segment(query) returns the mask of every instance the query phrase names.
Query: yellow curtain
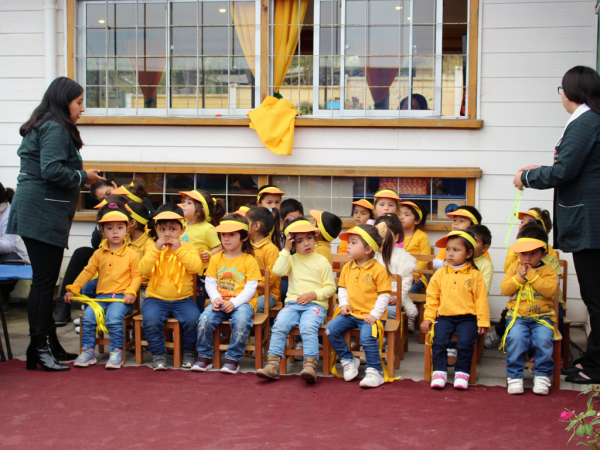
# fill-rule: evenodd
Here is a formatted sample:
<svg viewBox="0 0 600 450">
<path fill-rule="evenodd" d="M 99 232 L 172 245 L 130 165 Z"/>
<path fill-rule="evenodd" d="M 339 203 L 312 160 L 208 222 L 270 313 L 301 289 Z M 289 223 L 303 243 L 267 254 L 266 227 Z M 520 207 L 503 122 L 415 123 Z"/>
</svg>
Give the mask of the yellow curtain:
<svg viewBox="0 0 600 450">
<path fill-rule="evenodd" d="M 286 75 L 293 58 L 298 43 L 299 35 L 301 30 L 308 4 L 308 0 L 275 0 L 274 17 L 274 36 L 273 40 L 274 54 L 273 72 L 274 92 L 277 93 Z"/>
<path fill-rule="evenodd" d="M 247 61 L 253 75 L 255 76 L 255 2 L 235 2 L 232 11 L 232 19 L 235 26 L 235 30 Z"/>
</svg>

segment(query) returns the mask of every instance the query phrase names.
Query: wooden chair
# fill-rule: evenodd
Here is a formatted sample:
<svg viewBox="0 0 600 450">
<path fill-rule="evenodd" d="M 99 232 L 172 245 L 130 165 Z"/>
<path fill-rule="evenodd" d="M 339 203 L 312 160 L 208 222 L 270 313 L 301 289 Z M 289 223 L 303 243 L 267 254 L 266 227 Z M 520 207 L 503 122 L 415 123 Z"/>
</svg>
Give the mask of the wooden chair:
<svg viewBox="0 0 600 450">
<path fill-rule="evenodd" d="M 416 294 L 409 294 L 410 299 L 416 304 L 418 311 L 418 319 L 415 323 L 415 327 L 419 327 L 419 343 L 424 345 L 426 335 L 420 331 L 420 326 L 424 319 L 424 308 L 426 301 L 426 293 L 418 293 Z M 416 269 L 415 272 L 421 274 L 429 275 L 430 277 L 436 272 L 432 267 L 432 262 L 435 257 L 434 255 L 412 254 L 418 262 L 423 261 L 428 262 L 428 269 Z"/>
<path fill-rule="evenodd" d="M 254 337 L 254 345 L 248 343 L 244 349 L 248 352 L 255 351 L 255 370 L 261 369 L 263 360 L 266 355 L 267 346 L 269 341 L 269 325 L 270 301 L 265 300 L 265 313 L 255 313 L 253 319 L 253 327 L 250 335 Z M 221 351 L 226 351 L 228 346 L 231 332 L 231 327 L 229 322 L 225 321 L 216 328 L 213 335 L 214 351 L 213 364 L 216 369 L 221 369 Z M 270 275 L 268 270 L 264 269 L 260 269 L 262 274 L 265 279 L 265 299 L 270 299 Z M 221 338 L 220 333 L 222 330 L 227 332 L 227 337 Z"/>
<path fill-rule="evenodd" d="M 124 341 L 122 350 L 123 364 L 125 364 L 127 351 L 131 348 L 135 346 L 135 338 L 128 339 L 129 332 L 133 332 L 134 328 L 134 317 L 138 314 L 140 309 L 139 296 L 139 291 L 135 301 L 134 310 L 129 314 L 125 316 L 123 321 Z M 105 345 L 110 345 L 110 341 L 109 337 L 105 337 L 103 332 L 98 332 L 95 342 L 98 347 L 98 353 L 103 354 Z M 82 334 L 80 331 L 80 352 L 83 352 L 82 341 Z M 79 313 L 80 322 L 80 326 L 82 326 L 83 318 L 83 313 Z"/>
<path fill-rule="evenodd" d="M 432 354 L 432 342 L 426 342 L 425 345 L 424 373 L 424 380 L 430 383 L 432 372 L 433 367 Z M 477 360 L 478 342 L 475 338 L 474 346 L 474 350 L 471 365 L 469 380 L 469 384 L 475 384 L 477 379 Z M 453 333 L 452 338 L 452 342 L 457 342 L 458 337 L 456 333 Z"/>
<path fill-rule="evenodd" d="M 280 297 L 277 301 L 275 305 L 269 310 L 269 317 L 273 319 L 275 319 L 283 307 L 283 302 L 281 290 L 280 291 Z M 289 281 L 288 276 L 283 276 L 285 277 L 281 277 L 281 280 L 285 280 L 284 279 Z"/>
</svg>

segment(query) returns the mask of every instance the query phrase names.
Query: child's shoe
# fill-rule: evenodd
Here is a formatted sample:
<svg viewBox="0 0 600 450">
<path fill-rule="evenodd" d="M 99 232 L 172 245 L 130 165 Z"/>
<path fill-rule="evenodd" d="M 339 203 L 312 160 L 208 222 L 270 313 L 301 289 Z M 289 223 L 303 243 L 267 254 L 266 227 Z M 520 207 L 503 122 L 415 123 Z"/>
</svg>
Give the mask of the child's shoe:
<svg viewBox="0 0 600 450">
<path fill-rule="evenodd" d="M 499 336 L 497 334 L 495 330 L 491 330 L 493 331 L 488 332 L 485 337 L 484 340 L 484 347 L 487 348 L 498 348 L 499 345 L 501 340 Z"/>
<path fill-rule="evenodd" d="M 447 351 L 448 363 L 446 364 L 450 367 L 452 367 L 456 364 L 458 353 L 458 352 L 456 348 L 448 348 Z"/>
<path fill-rule="evenodd" d="M 431 388 L 439 389 L 443 389 L 444 388 L 447 381 L 447 372 L 443 371 L 434 371 L 432 375 Z"/>
<path fill-rule="evenodd" d="M 239 370 L 239 362 L 230 359 L 226 359 L 224 364 L 220 371 L 221 373 L 232 374 L 236 374 Z"/>
<path fill-rule="evenodd" d="M 74 328 L 76 329 L 75 330 L 76 334 L 80 334 L 80 327 L 78 326 Z"/>
<path fill-rule="evenodd" d="M 301 341 L 296 344 L 296 350 L 303 350 L 303 342 Z M 303 361 L 304 358 L 303 355 L 295 355 L 294 359 L 297 361 Z"/>
<path fill-rule="evenodd" d="M 95 356 L 95 348 L 89 348 L 91 349 L 83 350 L 82 352 L 74 362 L 74 367 L 88 367 L 89 365 L 93 365 L 97 363 Z"/>
<path fill-rule="evenodd" d="M 351 381 L 357 377 L 358 373 L 358 368 L 360 365 L 360 361 L 358 358 L 354 358 L 351 360 L 347 360 L 341 362 L 344 372 L 344 377 L 345 381 Z"/>
<path fill-rule="evenodd" d="M 317 358 L 313 357 L 304 357 L 303 369 L 300 374 L 300 377 L 304 380 L 309 384 L 314 384 L 317 379 Z"/>
<path fill-rule="evenodd" d="M 360 383 L 360 387 L 370 388 L 374 388 L 384 384 L 384 378 L 376 369 L 372 368 L 366 368 L 366 375 Z"/>
<path fill-rule="evenodd" d="M 408 329 L 409 333 L 413 333 L 415 328 L 415 318 L 411 317 L 409 317 L 408 320 Z"/>
<path fill-rule="evenodd" d="M 76 318 L 73 322 L 74 325 L 76 326 L 80 326 L 80 318 Z"/>
<path fill-rule="evenodd" d="M 523 378 L 519 379 L 507 378 L 507 385 L 508 383 L 507 391 L 509 394 L 514 395 L 523 394 L 524 390 L 523 385 Z"/>
<path fill-rule="evenodd" d="M 278 380 L 280 376 L 280 363 L 281 359 L 280 356 L 268 354 L 267 357 L 267 364 L 264 368 L 256 370 L 256 375 L 260 378 L 272 380 Z"/>
<path fill-rule="evenodd" d="M 454 388 L 456 389 L 460 389 L 464 390 L 468 389 L 468 385 L 470 374 L 469 374 L 462 372 L 456 372 L 455 375 L 454 384 Z"/>
<path fill-rule="evenodd" d="M 534 382 L 533 393 L 540 395 L 548 395 L 550 387 L 552 383 L 550 377 L 542 376 L 534 376 Z"/>
<path fill-rule="evenodd" d="M 122 367 L 123 363 L 123 353 L 121 349 L 117 349 L 114 351 L 110 352 L 110 356 L 108 361 L 105 367 L 107 369 L 119 369 Z"/>
<path fill-rule="evenodd" d="M 193 365 L 191 369 L 193 371 L 200 372 L 204 372 L 213 368 L 213 364 L 212 359 L 201 357 L 199 357 Z"/>
<path fill-rule="evenodd" d="M 185 350 L 184 348 L 183 355 L 182 364 L 181 368 L 191 368 L 194 363 L 195 359 L 195 354 L 196 354 L 195 350 Z"/>
<path fill-rule="evenodd" d="M 161 354 L 153 355 L 153 359 L 152 368 L 154 370 L 160 371 L 167 370 L 167 355 L 168 354 L 165 353 Z"/>
</svg>

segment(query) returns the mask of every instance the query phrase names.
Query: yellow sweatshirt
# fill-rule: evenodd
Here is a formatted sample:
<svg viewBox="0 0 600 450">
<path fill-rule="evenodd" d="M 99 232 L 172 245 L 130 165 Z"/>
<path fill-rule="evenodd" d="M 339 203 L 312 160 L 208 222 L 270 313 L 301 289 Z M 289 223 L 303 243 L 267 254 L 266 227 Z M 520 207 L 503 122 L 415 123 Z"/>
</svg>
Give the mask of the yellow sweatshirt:
<svg viewBox="0 0 600 450">
<path fill-rule="evenodd" d="M 105 239 L 101 244 L 99 249 L 94 252 L 87 265 L 77 278 L 72 285 L 67 286 L 66 290 L 78 295 L 85 284 L 92 279 L 97 272 L 98 274 L 98 284 L 96 290 L 96 294 L 119 294 L 128 293 L 136 296 L 141 284 L 142 278 L 139 268 L 139 258 L 136 252 L 130 248 L 125 242 L 117 251 L 111 251 L 108 247 Z"/>
<path fill-rule="evenodd" d="M 262 240 L 256 243 L 252 243 L 254 250 L 254 256 L 258 264 L 260 269 L 267 269 L 270 273 L 270 295 L 273 295 L 275 299 L 280 300 L 280 290 L 281 278 L 273 272 L 273 267 L 279 255 L 279 250 L 276 245 L 272 243 L 271 238 L 267 236 Z M 263 277 L 258 286 L 264 289 L 265 281 Z"/>
<path fill-rule="evenodd" d="M 332 266 L 326 258 L 314 251 L 308 255 L 303 255 L 296 253 L 292 255 L 286 249 L 280 251 L 279 256 L 273 268 L 274 273 L 281 277 L 289 274 L 289 283 L 288 290 L 285 302 L 295 302 L 299 296 L 306 293 L 315 292 L 318 298 L 313 302 L 328 310 L 328 299 L 335 293 L 336 287 L 332 269 Z"/>
<path fill-rule="evenodd" d="M 180 248 L 174 251 L 169 249 L 158 251 L 155 245 L 148 249 L 140 262 L 140 270 L 142 274 L 150 278 L 146 292 L 147 297 L 157 298 L 162 300 L 171 301 L 184 299 L 193 296 L 193 278 L 203 269 L 203 265 L 195 246 L 182 240 Z"/>
<path fill-rule="evenodd" d="M 413 235 L 404 238 L 404 250 L 411 254 L 431 255 L 431 247 L 428 235 L 420 229 L 415 229 Z M 417 261 L 417 269 L 426 271 L 428 263 L 425 261 Z M 428 283 L 426 276 L 424 274 L 420 274 L 414 273 L 419 276 L 423 282 L 427 287 Z"/>
<path fill-rule="evenodd" d="M 435 323 L 437 316 L 453 316 L 469 314 L 477 316 L 477 327 L 490 328 L 490 314 L 485 283 L 481 272 L 471 266 L 470 262 L 457 271 L 448 265 L 436 271 L 430 281 L 427 291 L 424 319 Z"/>
<path fill-rule="evenodd" d="M 492 262 L 483 255 L 481 255 L 474 259 L 475 264 L 477 268 L 481 273 L 484 279 L 486 287 L 486 291 L 488 295 L 490 291 L 492 279 L 493 278 L 494 268 Z"/>
<path fill-rule="evenodd" d="M 319 254 L 323 256 L 328 260 L 331 265 L 333 265 L 333 260 L 331 250 L 331 243 L 327 241 L 317 241 L 315 247 L 315 251 Z"/>
</svg>

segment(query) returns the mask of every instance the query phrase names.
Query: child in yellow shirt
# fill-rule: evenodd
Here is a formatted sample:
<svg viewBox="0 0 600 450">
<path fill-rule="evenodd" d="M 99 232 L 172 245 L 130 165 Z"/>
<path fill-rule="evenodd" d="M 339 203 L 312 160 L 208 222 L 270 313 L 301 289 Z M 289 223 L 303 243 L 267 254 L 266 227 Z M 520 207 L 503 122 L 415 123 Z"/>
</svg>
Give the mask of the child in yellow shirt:
<svg viewBox="0 0 600 450">
<path fill-rule="evenodd" d="M 147 226 L 153 215 L 143 204 L 132 201 L 127 203 L 126 207 L 130 214 L 131 219 L 128 225 L 128 232 L 129 236 L 128 243 L 129 247 L 137 252 L 140 262 L 147 250 L 155 245 L 155 241 L 149 236 L 149 231 Z M 142 307 L 146 297 L 146 289 L 149 281 L 149 277 L 143 276 L 139 293 L 140 307 Z"/>
<path fill-rule="evenodd" d="M 259 188 L 256 205 L 261 206 L 268 208 L 272 213 L 274 209 L 280 210 L 282 196 L 286 194 L 274 185 L 265 185 Z"/>
<path fill-rule="evenodd" d="M 374 212 L 375 218 L 388 214 L 397 214 L 400 208 L 399 203 L 401 200 L 395 192 L 391 190 L 386 189 L 377 191 L 375 194 L 374 197 Z"/>
<path fill-rule="evenodd" d="M 340 359 L 344 372 L 344 380 L 351 381 L 357 377 L 360 361 L 350 351 L 343 335 L 348 329 L 360 328 L 360 343 L 364 350 L 367 364 L 366 375 L 360 383 L 360 387 L 375 388 L 384 383 L 383 373 L 377 337 L 373 337 L 373 324 L 387 319 L 387 308 L 391 291 L 391 279 L 389 271 L 375 259 L 375 254 L 381 249 L 383 261 L 389 266 L 393 245 L 393 235 L 384 222 L 376 226 L 361 224 L 342 234 L 343 238 L 348 240 L 347 254 L 353 260 L 344 266 L 340 275 L 338 295 L 340 308 L 339 313 L 327 326 L 326 333 L 332 347 Z"/>
<path fill-rule="evenodd" d="M 206 308 L 199 320 L 197 345 L 198 359 L 192 367 L 192 371 L 205 372 L 213 367 L 212 359 L 214 351 L 213 334 L 218 325 L 225 321 L 229 321 L 231 325 L 231 340 L 225 355 L 226 360 L 221 370 L 222 373 L 236 374 L 239 369 L 239 361 L 243 355 L 247 338 L 253 326 L 253 318 L 258 306 L 257 287 L 262 278 L 259 266 L 254 256 L 254 251 L 249 239 L 249 222 L 244 216 L 234 213 L 225 217 L 215 231 L 219 233 L 224 250 L 211 258 L 206 274 L 206 288 L 212 304 Z"/>
<path fill-rule="evenodd" d="M 313 210 L 309 211 L 313 218 L 312 225 L 317 227 L 315 251 L 323 256 L 333 265 L 333 260 L 331 250 L 331 242 L 337 238 L 341 231 L 342 227 L 342 222 L 339 217 L 326 211 Z"/>
<path fill-rule="evenodd" d="M 500 286 L 502 294 L 509 296 L 507 320 L 509 323 L 505 331 L 501 348 L 506 348 L 507 354 L 506 372 L 508 379 L 508 394 L 523 394 L 523 374 L 525 363 L 523 356 L 526 352 L 533 352 L 535 374 L 533 392 L 542 395 L 547 395 L 552 382 L 551 378 L 554 367 L 553 355 L 554 339 L 554 324 L 557 319 L 553 300 L 558 284 L 556 274 L 550 266 L 544 264 L 543 258 L 547 252 L 548 236 L 541 227 L 530 225 L 523 228 L 516 243 L 509 249 L 519 255 L 519 260 L 511 264 Z"/>
<path fill-rule="evenodd" d="M 352 213 L 353 220 L 356 225 L 369 223 L 373 225 L 375 217 L 373 212 L 374 208 L 372 204 L 368 200 L 364 199 L 361 199 L 350 204 L 354 205 Z M 348 241 L 344 240 L 340 240 L 337 250 L 337 254 L 346 254 L 346 250 Z"/>
<path fill-rule="evenodd" d="M 195 247 L 190 243 L 180 240 L 181 236 L 185 231 L 184 219 L 180 208 L 171 204 L 165 204 L 159 208 L 155 217 L 149 224 L 156 234 L 157 238 L 155 244 L 147 250 L 140 263 L 140 269 L 143 275 L 150 278 L 146 292 L 147 298 L 142 308 L 144 334 L 148 343 L 148 347 L 153 357 L 153 370 L 167 370 L 167 353 L 164 341 L 164 324 L 170 316 L 177 319 L 183 328 L 183 354 L 182 367 L 190 368 L 195 360 L 196 327 L 200 312 L 193 298 L 193 279 L 203 266 Z"/>
<path fill-rule="evenodd" d="M 280 295 L 280 290 L 281 278 L 273 272 L 273 268 L 278 257 L 280 249 L 280 237 L 279 222 L 267 208 L 256 206 L 247 211 L 245 215 L 249 223 L 249 235 L 254 251 L 254 255 L 260 269 L 267 269 L 270 273 L 270 296 L 269 303 L 270 307 L 274 307 Z M 257 288 L 258 296 L 258 302 L 257 313 L 264 313 L 265 309 L 265 281 L 263 277 L 259 283 Z"/>
<path fill-rule="evenodd" d="M 427 219 L 428 211 L 423 205 L 408 201 L 401 202 L 398 216 L 402 225 L 404 233 L 404 239 L 397 245 L 409 253 L 414 254 L 431 255 L 431 247 L 428 235 L 422 231 Z M 427 279 L 424 274 L 412 273 L 412 284 L 409 293 L 417 293 L 427 286 Z M 423 270 L 427 269 L 428 262 L 424 261 L 417 261 L 417 268 Z"/>
<path fill-rule="evenodd" d="M 420 332 L 427 333 L 434 322 L 432 348 L 433 370 L 431 388 L 443 389 L 447 381 L 447 349 L 454 331 L 458 337 L 457 345 L 458 353 L 455 369 L 454 388 L 459 389 L 468 389 L 468 385 L 474 344 L 478 334 L 483 336 L 490 325 L 490 317 L 487 293 L 483 277 L 474 264 L 474 256 L 476 241 L 472 233 L 468 231 L 455 230 L 435 243 L 438 248 L 446 248 L 446 255 L 448 264 L 434 274 L 428 285 L 424 319 Z"/>
<path fill-rule="evenodd" d="M 128 223 L 130 219 L 129 214 L 123 205 L 109 203 L 100 210 L 98 224 L 101 229 L 105 239 L 90 259 L 87 265 L 72 285 L 68 285 L 64 299 L 66 303 L 70 303 L 71 297 L 80 295 L 82 287 L 98 272 L 98 283 L 96 289 L 96 304 L 104 310 L 106 319 L 106 327 L 110 336 L 110 356 L 106 365 L 106 369 L 120 369 L 124 361 L 122 351 L 124 342 L 123 323 L 124 317 L 133 311 L 136 295 L 142 280 L 138 266 L 139 260 L 137 253 L 127 245 L 126 240 Z M 83 315 L 81 327 L 82 352 L 73 364 L 77 367 L 87 367 L 96 363 L 95 348 L 97 325 L 96 314 L 92 306 L 88 306 Z"/>
</svg>

